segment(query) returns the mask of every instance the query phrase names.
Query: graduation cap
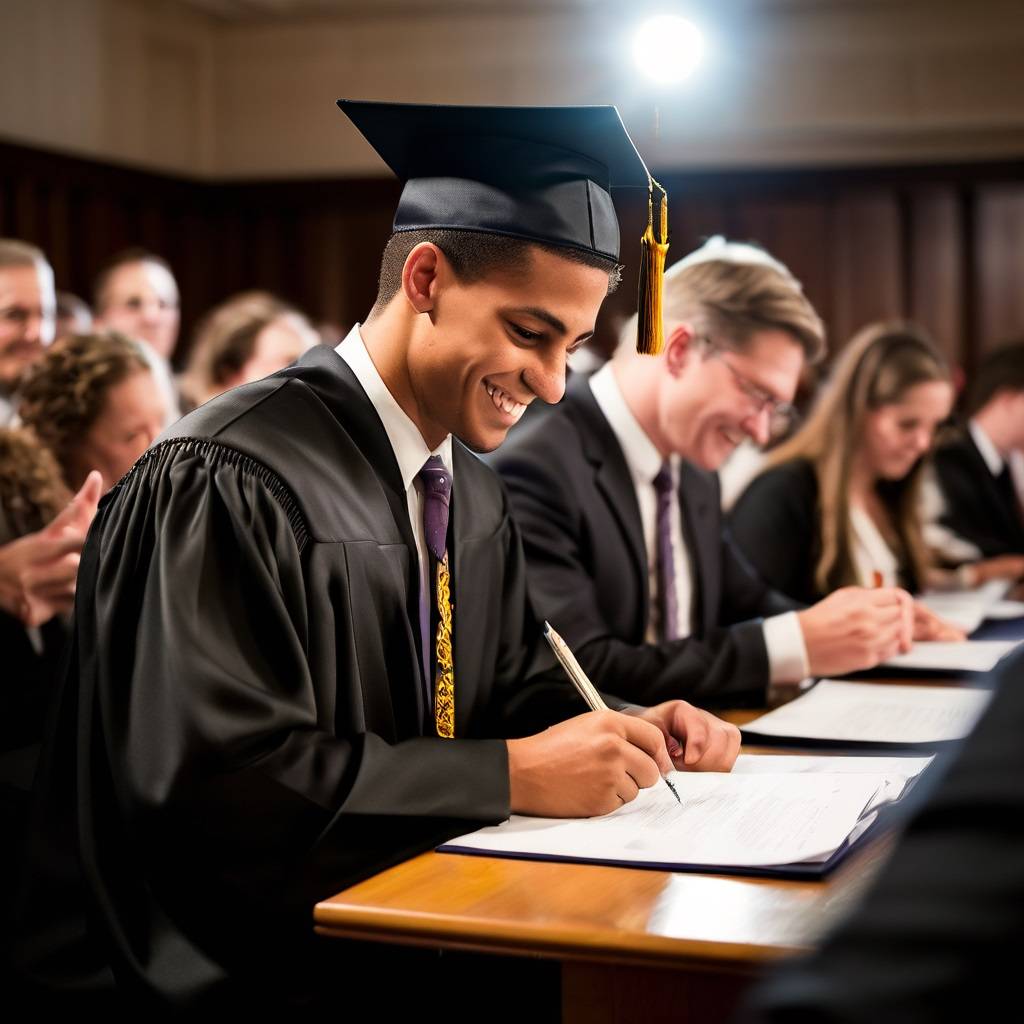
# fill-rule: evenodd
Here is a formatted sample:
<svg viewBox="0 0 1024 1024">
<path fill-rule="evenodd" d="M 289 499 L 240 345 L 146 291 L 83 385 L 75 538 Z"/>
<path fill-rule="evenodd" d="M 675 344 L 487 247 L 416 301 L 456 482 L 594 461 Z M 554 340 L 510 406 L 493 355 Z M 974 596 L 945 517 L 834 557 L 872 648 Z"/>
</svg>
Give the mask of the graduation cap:
<svg viewBox="0 0 1024 1024">
<path fill-rule="evenodd" d="M 615 263 L 619 258 L 619 227 L 609 191 L 618 187 L 641 187 L 648 190 L 648 225 L 642 241 L 638 351 L 656 353 L 662 348 L 661 284 L 667 248 L 667 195 L 648 173 L 614 106 L 536 108 L 416 105 L 342 100 L 337 104 L 405 185 L 394 218 L 394 232 L 429 229 L 468 230 L 502 235 L 589 252 Z M 658 222 L 655 226 L 654 191 L 660 192 Z"/>
</svg>

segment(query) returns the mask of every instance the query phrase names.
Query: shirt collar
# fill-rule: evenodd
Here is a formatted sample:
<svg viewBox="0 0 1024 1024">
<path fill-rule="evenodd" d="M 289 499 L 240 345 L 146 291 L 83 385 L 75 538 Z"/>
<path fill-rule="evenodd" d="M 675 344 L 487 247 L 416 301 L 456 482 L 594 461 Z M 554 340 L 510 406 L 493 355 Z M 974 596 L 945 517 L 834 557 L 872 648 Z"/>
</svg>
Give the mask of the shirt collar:
<svg viewBox="0 0 1024 1024">
<path fill-rule="evenodd" d="M 615 376 L 613 362 L 609 362 L 590 377 L 588 381 L 595 399 L 618 441 L 632 476 L 637 483 L 651 484 L 662 466 L 664 460 L 656 447 L 645 432 L 628 406 Z M 678 478 L 678 455 L 670 459 L 674 478 Z"/>
<path fill-rule="evenodd" d="M 452 457 L 452 440 L 449 434 L 434 452 L 428 448 L 419 430 L 394 398 L 381 377 L 364 343 L 357 322 L 336 349 L 337 354 L 347 363 L 370 400 L 384 427 L 398 464 L 404 488 L 408 491 L 428 458 L 439 454 L 448 472 L 453 474 Z"/>
<path fill-rule="evenodd" d="M 1004 459 L 992 441 L 975 419 L 970 419 L 968 428 L 975 445 L 982 456 L 992 476 L 999 476 L 1004 466 Z"/>
</svg>

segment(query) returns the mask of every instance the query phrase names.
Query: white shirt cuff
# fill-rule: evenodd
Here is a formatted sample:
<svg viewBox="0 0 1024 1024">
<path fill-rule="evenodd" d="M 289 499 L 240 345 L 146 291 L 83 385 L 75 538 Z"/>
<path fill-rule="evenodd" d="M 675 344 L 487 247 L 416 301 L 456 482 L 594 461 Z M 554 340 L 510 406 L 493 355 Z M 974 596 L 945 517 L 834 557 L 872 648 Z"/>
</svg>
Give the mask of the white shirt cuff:
<svg viewBox="0 0 1024 1024">
<path fill-rule="evenodd" d="M 764 636 L 767 652 L 771 684 L 797 683 L 807 677 L 810 671 L 807 652 L 801 627 L 796 612 L 789 612 L 768 618 L 763 623 Z"/>
</svg>

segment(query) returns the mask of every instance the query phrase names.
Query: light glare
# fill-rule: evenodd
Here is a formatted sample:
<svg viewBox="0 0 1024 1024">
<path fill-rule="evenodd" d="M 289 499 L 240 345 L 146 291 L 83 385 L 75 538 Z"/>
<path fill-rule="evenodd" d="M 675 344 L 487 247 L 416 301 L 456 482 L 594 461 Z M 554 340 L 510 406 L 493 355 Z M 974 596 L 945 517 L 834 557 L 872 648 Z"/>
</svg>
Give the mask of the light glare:
<svg viewBox="0 0 1024 1024">
<path fill-rule="evenodd" d="M 692 22 L 678 15 L 660 15 L 648 19 L 639 26 L 633 39 L 633 56 L 638 69 L 645 75 L 660 84 L 668 85 L 678 83 L 690 76 L 702 59 L 704 48 L 704 40 L 701 32 Z"/>
</svg>

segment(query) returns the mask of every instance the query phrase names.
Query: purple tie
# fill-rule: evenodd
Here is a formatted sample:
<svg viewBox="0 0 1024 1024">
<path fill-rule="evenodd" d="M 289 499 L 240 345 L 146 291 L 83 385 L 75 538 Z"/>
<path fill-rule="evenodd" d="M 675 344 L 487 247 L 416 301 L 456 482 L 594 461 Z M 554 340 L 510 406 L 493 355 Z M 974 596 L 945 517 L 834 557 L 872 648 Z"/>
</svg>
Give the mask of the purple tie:
<svg viewBox="0 0 1024 1024">
<path fill-rule="evenodd" d="M 418 475 L 423 487 L 424 506 L 423 511 L 423 523 L 426 542 L 431 553 L 438 562 L 442 561 L 445 555 L 452 480 L 440 456 L 430 456 Z"/>
<path fill-rule="evenodd" d="M 654 479 L 653 484 L 656 492 L 657 504 L 656 526 L 657 534 L 657 582 L 660 636 L 663 641 L 678 639 L 678 603 L 671 535 L 671 505 L 673 482 L 670 464 L 666 461 Z"/>
<path fill-rule="evenodd" d="M 417 475 L 422 487 L 423 505 L 423 525 L 425 541 L 432 558 L 426 573 L 426 591 L 420 598 L 420 616 L 421 650 L 427 714 L 432 719 L 431 709 L 435 706 L 435 674 L 432 670 L 436 652 L 436 642 L 432 635 L 432 612 L 438 612 L 437 573 L 442 564 L 447 575 L 446 542 L 452 480 L 440 456 L 431 456 Z"/>
</svg>

